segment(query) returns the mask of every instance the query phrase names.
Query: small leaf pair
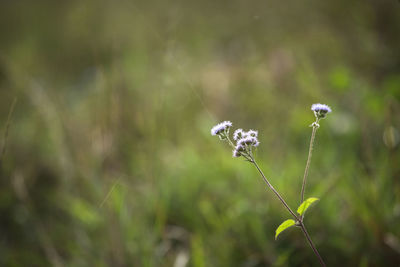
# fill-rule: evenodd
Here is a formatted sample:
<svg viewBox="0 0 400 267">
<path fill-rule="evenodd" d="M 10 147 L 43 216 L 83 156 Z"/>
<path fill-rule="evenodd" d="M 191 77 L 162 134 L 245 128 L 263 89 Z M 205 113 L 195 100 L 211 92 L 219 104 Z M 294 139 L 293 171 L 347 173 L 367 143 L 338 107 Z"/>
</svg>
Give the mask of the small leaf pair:
<svg viewBox="0 0 400 267">
<path fill-rule="evenodd" d="M 318 198 L 312 197 L 306 200 L 298 207 L 297 212 L 300 216 L 304 216 L 304 215 L 306 211 L 312 203 L 319 200 Z M 280 233 L 296 224 L 295 220 L 291 219 L 287 219 L 289 220 L 285 220 L 282 224 L 280 224 L 276 230 L 275 237 L 276 240 L 277 238 Z"/>
</svg>

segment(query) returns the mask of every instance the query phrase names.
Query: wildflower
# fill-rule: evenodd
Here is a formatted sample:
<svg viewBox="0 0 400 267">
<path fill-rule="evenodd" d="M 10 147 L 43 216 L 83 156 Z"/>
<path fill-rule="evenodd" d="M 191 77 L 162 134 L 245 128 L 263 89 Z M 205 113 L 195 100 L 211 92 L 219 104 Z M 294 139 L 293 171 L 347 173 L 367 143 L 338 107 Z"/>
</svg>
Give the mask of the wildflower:
<svg viewBox="0 0 400 267">
<path fill-rule="evenodd" d="M 235 131 L 233 135 L 233 139 L 236 141 L 244 137 L 245 133 L 243 130 L 244 129 L 239 129 L 235 130 Z"/>
<path fill-rule="evenodd" d="M 253 146 L 258 146 L 259 144 L 258 139 L 256 137 L 248 136 L 244 138 L 243 138 L 239 140 L 238 139 L 237 145 L 240 146 L 246 146 L 244 145 Z"/>
<path fill-rule="evenodd" d="M 245 151 L 245 146 L 242 144 L 237 144 L 235 148 L 236 151 L 240 152 Z"/>
<path fill-rule="evenodd" d="M 214 126 L 211 130 L 211 135 L 215 136 L 216 135 L 217 135 L 222 139 L 226 138 L 226 136 L 229 132 L 229 130 L 232 125 L 233 124 L 229 121 L 224 121 Z"/>
<path fill-rule="evenodd" d="M 241 154 L 238 150 L 234 149 L 233 152 L 233 157 L 237 157 L 236 158 L 241 156 Z"/>
<path fill-rule="evenodd" d="M 258 147 L 260 143 L 257 138 L 256 140 L 253 144 L 254 147 Z"/>
<path fill-rule="evenodd" d="M 311 110 L 314 111 L 315 116 L 317 119 L 321 119 L 326 117 L 326 114 L 330 113 L 332 111 L 330 107 L 328 105 L 317 103 L 318 104 L 314 104 L 311 106 Z"/>
<path fill-rule="evenodd" d="M 258 131 L 254 130 L 249 130 L 247 133 L 248 136 L 254 137 L 258 137 Z"/>
<path fill-rule="evenodd" d="M 249 160 L 252 158 L 252 147 L 256 147 L 260 144 L 257 138 L 259 132 L 255 130 L 250 130 L 247 132 L 242 129 L 238 129 L 234 131 L 233 135 L 233 139 L 237 142 L 235 146 L 229 138 L 229 131 L 233 124 L 229 121 L 224 121 L 214 126 L 211 130 L 211 135 L 216 135 L 222 140 L 226 141 L 233 147 L 232 156 L 234 157 L 238 157 L 242 156 Z"/>
</svg>

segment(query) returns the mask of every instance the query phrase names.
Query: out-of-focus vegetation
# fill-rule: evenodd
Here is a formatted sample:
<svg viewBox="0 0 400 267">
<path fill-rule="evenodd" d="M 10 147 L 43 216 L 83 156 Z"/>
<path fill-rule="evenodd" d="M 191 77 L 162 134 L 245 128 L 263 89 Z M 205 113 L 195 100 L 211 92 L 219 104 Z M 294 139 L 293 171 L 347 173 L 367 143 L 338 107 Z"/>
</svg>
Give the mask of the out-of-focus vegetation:
<svg viewBox="0 0 400 267">
<path fill-rule="evenodd" d="M 229 148 L 210 135 L 210 127 L 222 120 L 231 120 L 235 127 L 258 129 L 261 144 L 257 152 L 258 161 L 274 185 L 294 209 L 299 205 L 301 183 L 313 118 L 310 105 L 316 102 L 329 104 L 334 109 L 318 130 L 306 195 L 322 199 L 309 211 L 306 222 L 312 237 L 328 266 L 400 266 L 400 4 L 397 0 L 343 1 L 280 1 L 274 0 L 186 1 L 79 1 L 0 1 L 0 109 L 1 145 L 4 140 L 8 113 L 15 97 L 17 101 L 10 121 L 5 153 L 0 166 L 0 266 L 7 266 L 318 266 L 318 261 L 298 229 L 287 230 L 274 242 L 275 228 L 289 216 L 249 163 L 231 157 Z"/>
</svg>

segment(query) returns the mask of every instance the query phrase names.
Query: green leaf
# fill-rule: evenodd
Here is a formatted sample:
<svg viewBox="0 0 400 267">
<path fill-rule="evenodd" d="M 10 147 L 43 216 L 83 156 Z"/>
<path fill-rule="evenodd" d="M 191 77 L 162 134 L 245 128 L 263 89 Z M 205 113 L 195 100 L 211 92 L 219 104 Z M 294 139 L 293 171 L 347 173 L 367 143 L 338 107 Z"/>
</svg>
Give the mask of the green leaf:
<svg viewBox="0 0 400 267">
<path fill-rule="evenodd" d="M 310 197 L 312 198 L 309 198 L 302 203 L 297 210 L 297 212 L 301 215 L 303 215 L 305 212 L 313 202 L 318 201 L 319 199 L 314 197 Z"/>
<path fill-rule="evenodd" d="M 276 230 L 275 236 L 275 240 L 276 240 L 278 236 L 281 232 L 294 225 L 295 225 L 295 221 L 293 219 L 290 219 L 286 220 L 281 224 L 279 226 Z"/>
</svg>

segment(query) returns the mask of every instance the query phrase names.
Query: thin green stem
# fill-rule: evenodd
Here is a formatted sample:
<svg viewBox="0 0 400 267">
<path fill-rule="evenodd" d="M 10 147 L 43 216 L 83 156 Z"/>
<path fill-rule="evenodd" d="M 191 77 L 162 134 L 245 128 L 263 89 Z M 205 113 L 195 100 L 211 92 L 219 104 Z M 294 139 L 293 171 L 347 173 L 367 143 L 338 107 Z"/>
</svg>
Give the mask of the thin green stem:
<svg viewBox="0 0 400 267">
<path fill-rule="evenodd" d="M 254 159 L 253 157 L 251 160 L 251 161 L 257 169 L 265 182 L 274 193 L 279 199 L 292 216 L 298 221 L 299 221 L 299 218 L 292 210 L 281 196 L 272 185 L 268 180 Z"/>
<path fill-rule="evenodd" d="M 307 178 L 310 164 L 312 155 L 313 146 L 317 129 L 318 129 L 319 125 L 318 126 L 319 119 L 317 118 L 315 122 L 312 124 L 313 130 L 312 128 L 312 133 L 309 148 L 308 157 L 307 161 L 303 178 L 301 194 L 301 199 L 300 204 L 303 203 L 304 199 L 304 195 L 306 183 Z M 303 219 L 303 216 L 302 217 Z"/>
<path fill-rule="evenodd" d="M 312 241 L 309 234 L 308 233 L 303 222 L 301 220 L 300 225 L 300 227 L 305 235 L 307 240 L 314 252 L 318 258 L 320 262 L 321 266 L 326 267 L 326 266 L 316 247 L 315 246 Z"/>
<path fill-rule="evenodd" d="M 0 154 L 0 166 L 1 164 L 2 158 L 4 157 L 6 150 L 7 141 L 9 129 L 11 121 L 11 117 L 13 113 L 17 100 L 17 98 L 15 98 L 12 103 L 10 108 L 5 126 L 5 130 L 4 134 L 3 141 Z"/>
<path fill-rule="evenodd" d="M 231 140 L 230 141 L 229 135 L 226 135 L 226 139 L 227 139 L 229 143 L 232 148 L 235 148 L 235 146 Z"/>
</svg>

